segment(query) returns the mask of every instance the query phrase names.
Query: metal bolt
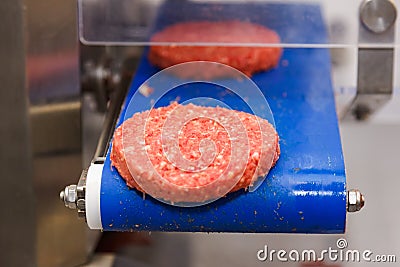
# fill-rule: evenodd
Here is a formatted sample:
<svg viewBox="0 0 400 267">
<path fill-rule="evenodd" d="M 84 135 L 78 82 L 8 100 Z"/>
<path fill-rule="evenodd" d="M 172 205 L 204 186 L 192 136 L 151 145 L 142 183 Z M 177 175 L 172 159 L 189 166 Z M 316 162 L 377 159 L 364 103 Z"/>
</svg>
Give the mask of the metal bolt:
<svg viewBox="0 0 400 267">
<path fill-rule="evenodd" d="M 386 31 L 393 25 L 395 21 L 397 16 L 397 12 L 395 4 L 392 0 L 365 0 L 361 3 L 360 10 L 360 17 L 361 21 L 366 28 L 371 31 L 375 33 L 382 33 Z"/>
<path fill-rule="evenodd" d="M 76 203 L 77 199 L 77 186 L 75 185 L 69 185 L 71 186 L 67 186 L 64 190 L 60 192 L 60 200 L 64 202 L 65 206 L 71 209 L 76 209 L 77 207 Z"/>
<path fill-rule="evenodd" d="M 83 199 L 78 199 L 76 203 L 79 210 L 85 210 L 85 200 Z"/>
<path fill-rule="evenodd" d="M 358 104 L 353 111 L 353 114 L 357 120 L 366 120 L 369 116 L 371 114 L 371 110 L 370 109 L 367 105 L 363 104 Z"/>
<path fill-rule="evenodd" d="M 360 210 L 361 210 L 364 205 L 365 202 L 364 197 L 359 190 L 355 189 L 352 189 L 347 192 L 347 211 L 350 212 L 356 212 Z"/>
<path fill-rule="evenodd" d="M 78 210 L 78 217 L 81 218 L 85 218 L 86 220 L 86 212 L 83 210 Z"/>
<path fill-rule="evenodd" d="M 65 198 L 65 194 L 64 190 L 60 192 L 59 196 L 61 201 L 64 202 Z"/>
</svg>

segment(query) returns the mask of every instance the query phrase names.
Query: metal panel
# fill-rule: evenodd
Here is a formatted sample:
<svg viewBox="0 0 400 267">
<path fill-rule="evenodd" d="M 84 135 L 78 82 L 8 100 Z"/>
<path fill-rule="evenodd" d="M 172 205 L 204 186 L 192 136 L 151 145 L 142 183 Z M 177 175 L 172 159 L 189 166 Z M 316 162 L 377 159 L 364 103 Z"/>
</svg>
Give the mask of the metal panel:
<svg viewBox="0 0 400 267">
<path fill-rule="evenodd" d="M 76 18 L 76 2 L 59 0 L 6 0 L 0 2 L 0 10 L 3 20 L 0 30 L 0 36 L 5 39 L 0 44 L 0 58 L 1 62 L 0 79 L 2 87 L 0 102 L 0 110 L 3 118 L 0 130 L 1 150 L 0 154 L 2 186 L 0 192 L 4 215 L 0 225 L 1 236 L 0 247 L 0 266 L 74 266 L 86 261 L 90 243 L 86 241 L 88 231 L 84 221 L 77 220 L 77 215 L 65 209 L 58 199 L 59 189 L 75 180 L 79 175 L 82 167 L 81 148 L 81 134 L 79 74 L 79 63 Z"/>
<path fill-rule="evenodd" d="M 0 43 L 0 114 L 2 122 L 0 128 L 0 177 L 1 181 L 0 194 L 0 201 L 2 205 L 2 218 L 0 222 L 0 266 L 34 266 L 35 260 L 35 213 L 33 186 L 31 170 L 31 156 L 29 142 L 28 106 L 26 92 L 24 45 L 24 38 L 22 0 L 1 0 L 0 5 L 0 13 L 2 17 L 2 22 L 0 28 L 0 35 L 2 39 Z"/>
<path fill-rule="evenodd" d="M 72 266 L 85 262 L 87 253 L 87 231 L 84 221 L 77 220 L 77 216 L 66 211 L 63 205 L 59 203 L 57 191 L 66 183 L 70 183 L 78 177 L 82 168 L 81 145 L 81 132 L 79 74 L 79 65 L 76 14 L 76 1 L 26 0 L 27 36 L 27 73 L 29 88 L 30 109 L 32 133 L 31 140 L 33 151 L 33 176 L 37 207 L 37 226 L 36 230 L 37 242 L 37 266 Z M 62 230 L 68 227 L 68 231 Z"/>
</svg>

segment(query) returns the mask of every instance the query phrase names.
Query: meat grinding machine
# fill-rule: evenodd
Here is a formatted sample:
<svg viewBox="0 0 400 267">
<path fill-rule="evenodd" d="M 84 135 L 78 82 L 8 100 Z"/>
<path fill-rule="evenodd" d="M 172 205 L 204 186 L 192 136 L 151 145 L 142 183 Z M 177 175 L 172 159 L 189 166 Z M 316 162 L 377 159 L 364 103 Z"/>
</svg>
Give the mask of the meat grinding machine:
<svg viewBox="0 0 400 267">
<path fill-rule="evenodd" d="M 248 3 L 239 9 L 236 3 L 203 3 L 199 1 L 165 1 L 159 6 L 147 36 L 175 23 L 189 21 L 219 21 L 233 18 L 265 25 L 279 33 L 284 51 L 279 66 L 271 71 L 257 74 L 252 77 L 268 101 L 280 136 L 281 158 L 260 187 L 253 192 L 236 192 L 209 204 L 196 207 L 178 207 L 166 204 L 149 197 L 143 198 L 142 194 L 128 188 L 116 169 L 110 164 L 110 139 L 103 140 L 108 143 L 102 146 L 106 150 L 93 160 L 88 169 L 83 171 L 78 184 L 66 187 L 60 195 L 66 206 L 78 210 L 79 215 L 86 218 L 89 228 L 107 231 L 150 231 L 227 232 L 296 233 L 341 233 L 345 231 L 346 213 L 360 210 L 365 201 L 359 191 L 346 189 L 346 179 L 331 77 L 331 62 L 329 50 L 325 48 L 330 42 L 320 5 L 313 3 L 307 4 L 283 3 Z M 160 86 L 146 80 L 160 71 L 148 61 L 148 50 L 145 49 L 125 100 L 118 104 L 116 124 L 110 123 L 110 129 L 106 135 L 112 138 L 113 129 L 134 113 L 150 109 L 152 105 L 162 94 L 151 95 L 139 94 L 143 83 L 157 91 Z M 97 19 L 115 8 L 111 6 L 97 6 L 99 14 L 94 14 L 91 2 L 80 1 L 79 5 L 82 41 L 89 44 L 108 38 L 109 42 L 120 42 L 135 44 L 154 45 L 147 39 L 142 40 L 133 36 L 125 37 L 119 32 L 114 32 L 110 38 L 102 24 L 90 27 L 84 26 L 97 23 Z M 179 102 L 201 97 L 217 99 L 243 111 L 242 106 L 228 94 L 222 94 L 211 84 L 198 84 L 194 87 L 162 96 L 164 105 L 179 97 Z M 257 96 L 245 89 L 243 98 L 249 102 Z M 357 95 L 354 105 L 361 107 L 362 96 Z M 174 40 L 169 44 L 162 45 L 179 45 L 179 40 Z M 234 46 L 248 45 L 237 40 Z M 207 45 L 207 43 L 198 43 L 194 45 Z"/>
<path fill-rule="evenodd" d="M 44 203 L 54 202 L 55 188 L 71 183 L 81 165 L 80 110 L 78 44 L 74 40 L 80 40 L 82 89 L 91 88 L 98 109 L 106 113 L 97 148 L 91 161 L 86 163 L 77 184 L 68 186 L 59 194 L 66 207 L 77 210 L 79 216 L 85 219 L 89 229 L 107 231 L 223 232 L 258 233 L 302 233 L 339 234 L 345 232 L 347 213 L 358 211 L 364 206 L 364 198 L 358 190 L 347 188 L 345 167 L 338 124 L 338 120 L 366 120 L 391 98 L 396 82 L 394 78 L 394 51 L 396 47 L 396 1 L 386 0 L 339 1 L 318 0 L 292 1 L 265 1 L 157 0 L 153 1 L 135 0 L 114 1 L 110 0 L 77 0 L 77 7 L 57 1 L 50 5 L 47 1 L 6 1 L 0 4 L 2 13 L 7 13 L 14 26 L 20 30 L 19 34 L 1 30 L 2 36 L 9 37 L 15 47 L 21 49 L 27 43 L 26 57 L 14 62 L 13 66 L 19 62 L 27 70 L 11 83 L 27 81 L 29 102 L 8 103 L 13 106 L 20 105 L 26 112 L 17 119 L 25 118 L 27 135 L 20 136 L 20 144 L 25 150 L 14 150 L 18 155 L 2 155 L 2 159 L 31 157 L 23 167 L 9 164 L 10 171 L 29 177 L 26 172 L 33 169 L 34 177 L 26 180 L 19 197 L 28 197 L 32 214 L 25 214 L 27 222 L 45 227 L 26 234 L 27 245 L 50 235 L 54 243 L 39 243 L 27 259 L 19 258 L 20 262 L 37 262 L 41 266 L 62 266 L 82 262 L 88 252 L 93 251 L 97 231 L 91 231 L 92 241 L 87 241 L 75 251 L 71 250 L 75 263 L 57 257 L 49 265 L 42 259 L 53 247 L 62 248 L 56 240 L 86 234 L 81 222 L 70 218 L 71 212 L 54 208 L 46 211 Z M 280 35 L 283 54 L 278 66 L 272 70 L 255 74 L 251 79 L 258 87 L 268 102 L 280 138 L 281 156 L 277 164 L 258 188 L 252 192 L 236 192 L 209 204 L 196 207 L 178 207 L 166 204 L 128 188 L 110 161 L 111 144 L 115 128 L 134 112 L 146 110 L 153 106 L 157 93 L 147 95 L 139 90 L 147 80 L 161 71 L 148 61 L 148 49 L 150 45 L 245 46 L 272 46 L 277 44 L 264 44 L 236 42 L 212 44 L 203 42 L 181 43 L 179 39 L 160 44 L 149 42 L 152 34 L 174 23 L 196 20 L 217 21 L 230 19 L 247 21 L 263 25 L 276 31 Z M 94 67 L 86 61 L 86 57 L 96 58 L 99 51 L 114 51 L 110 46 L 121 50 L 135 46 L 140 51 L 134 74 L 129 73 L 126 90 L 121 76 L 113 75 L 115 71 L 106 59 Z M 193 89 L 168 94 L 157 104 L 161 106 L 174 100 L 182 102 L 195 98 L 206 97 L 221 101 L 239 110 L 247 110 L 236 98 L 208 84 L 202 84 Z M 62 221 L 77 229 L 55 234 L 61 228 L 50 230 L 52 222 Z M 65 16 L 63 22 L 56 18 L 45 20 L 44 14 L 53 13 Z M 244 92 L 244 98 L 250 103 L 257 100 L 251 92 Z M 50 176 L 62 178 L 41 184 L 39 180 Z M 33 138 L 33 145 L 24 145 L 33 135 L 49 138 Z M 3 190 L 4 203 L 14 195 Z M 63 174 L 63 164 L 76 167 Z M 337 60 L 345 63 L 343 69 L 336 68 Z M 342 75 L 350 68 L 356 75 Z M 13 107 L 3 104 L 4 114 Z M 48 44 L 47 39 L 56 40 L 58 45 Z M 7 180 L 6 188 L 14 186 L 12 180 Z M 15 140 L 8 133 L 2 140 Z M 28 36 L 22 25 L 28 21 Z M 8 127 L 22 127 L 9 122 Z M 51 185 L 52 191 L 41 189 Z M 38 190 L 46 193 L 46 197 L 38 194 Z M 15 204 L 16 210 L 26 208 Z M 379 71 L 370 66 L 380 66 Z M 49 73 L 55 79 L 47 79 Z M 46 90 L 55 86 L 57 90 Z M 112 98 L 107 95 L 112 90 Z"/>
</svg>

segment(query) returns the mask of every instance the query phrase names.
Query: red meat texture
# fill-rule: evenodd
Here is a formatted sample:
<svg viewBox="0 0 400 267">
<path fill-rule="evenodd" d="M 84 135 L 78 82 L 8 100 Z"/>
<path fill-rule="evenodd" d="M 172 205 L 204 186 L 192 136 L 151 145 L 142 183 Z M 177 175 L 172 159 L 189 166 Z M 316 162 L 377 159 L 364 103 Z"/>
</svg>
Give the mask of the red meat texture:
<svg viewBox="0 0 400 267">
<path fill-rule="evenodd" d="M 149 60 L 152 64 L 161 68 L 166 68 L 181 63 L 196 61 L 207 61 L 225 64 L 237 69 L 249 76 L 255 73 L 271 69 L 278 65 L 282 52 L 282 48 L 277 46 L 280 42 L 280 37 L 276 32 L 264 26 L 253 23 L 233 20 L 235 21 L 221 21 L 217 22 L 203 21 L 195 21 L 178 23 L 167 27 L 161 31 L 154 34 L 151 39 L 151 42 L 170 43 L 174 44 L 160 45 L 154 45 L 150 47 L 149 56 Z M 201 46 L 202 43 L 216 43 L 216 46 Z M 198 46 L 186 45 L 179 43 L 200 43 Z M 257 44 L 257 46 L 245 46 L 246 43 L 253 44 Z M 235 46 L 235 43 L 240 45 Z"/>
<path fill-rule="evenodd" d="M 166 107 L 162 107 L 135 114 L 116 129 L 113 140 L 111 155 L 112 164 L 118 171 L 129 187 L 134 188 L 151 196 L 169 203 L 200 203 L 212 201 L 232 192 L 249 187 L 260 177 L 264 177 L 275 164 L 279 157 L 280 152 L 278 135 L 274 128 L 268 121 L 251 114 L 219 107 L 204 107 L 191 104 L 181 105 L 175 102 Z"/>
</svg>

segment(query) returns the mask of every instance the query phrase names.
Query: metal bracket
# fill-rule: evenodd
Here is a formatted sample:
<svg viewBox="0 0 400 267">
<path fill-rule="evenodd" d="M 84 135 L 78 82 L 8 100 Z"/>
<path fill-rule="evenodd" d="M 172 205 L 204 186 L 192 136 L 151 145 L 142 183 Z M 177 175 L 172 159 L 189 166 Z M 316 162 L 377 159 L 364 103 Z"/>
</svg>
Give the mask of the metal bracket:
<svg viewBox="0 0 400 267">
<path fill-rule="evenodd" d="M 354 117 L 359 120 L 365 120 L 372 114 L 383 106 L 391 97 L 393 93 L 394 48 L 395 24 L 397 16 L 397 10 L 393 0 L 364 0 L 360 6 L 360 16 L 359 39 L 360 46 L 358 50 L 358 62 L 357 93 L 345 117 Z"/>
<path fill-rule="evenodd" d="M 85 202 L 86 184 L 87 173 L 87 169 L 86 169 L 82 171 L 81 175 L 76 188 L 77 188 L 77 195 L 76 204 L 78 212 L 78 216 L 81 218 L 85 218 L 86 214 Z"/>
<path fill-rule="evenodd" d="M 104 164 L 105 160 L 105 156 L 107 152 L 109 143 L 113 133 L 119 113 L 127 92 L 127 88 L 121 87 L 114 96 L 110 102 L 110 106 L 106 115 L 104 126 L 98 142 L 98 144 L 94 155 L 94 159 L 92 160 L 92 164 Z M 72 185 L 66 186 L 64 190 L 60 192 L 60 199 L 64 202 L 65 206 L 71 209 L 78 209 L 78 216 L 82 218 L 86 218 L 85 196 L 86 192 L 86 181 L 87 177 L 88 169 L 82 171 L 79 181 L 77 185 Z"/>
<path fill-rule="evenodd" d="M 394 48 L 382 48 L 378 49 L 370 48 L 359 48 L 358 55 L 358 68 L 357 89 L 357 93 L 351 105 L 350 110 L 347 115 L 353 116 L 359 120 L 365 120 L 373 113 L 381 108 L 386 103 L 390 100 L 393 92 L 393 66 Z"/>
<path fill-rule="evenodd" d="M 66 186 L 64 190 L 60 192 L 60 200 L 64 202 L 65 206 L 71 209 L 76 209 L 80 218 L 86 218 L 86 208 L 85 199 L 86 189 L 87 169 L 82 171 L 79 181 L 77 185 L 72 185 Z M 104 164 L 105 159 L 104 157 L 101 157 L 93 159 L 92 164 Z"/>
<path fill-rule="evenodd" d="M 80 177 L 79 181 L 77 185 L 72 185 L 66 186 L 64 190 L 60 192 L 60 199 L 64 202 L 65 206 L 71 209 L 77 209 L 79 218 L 85 218 L 86 214 L 85 205 L 86 180 L 87 174 L 87 170 L 83 170 Z"/>
</svg>

